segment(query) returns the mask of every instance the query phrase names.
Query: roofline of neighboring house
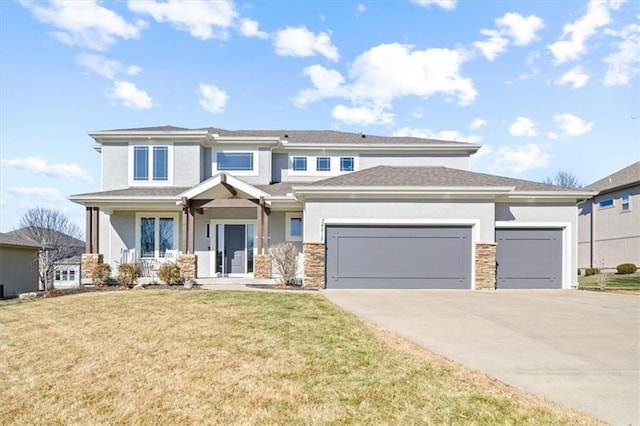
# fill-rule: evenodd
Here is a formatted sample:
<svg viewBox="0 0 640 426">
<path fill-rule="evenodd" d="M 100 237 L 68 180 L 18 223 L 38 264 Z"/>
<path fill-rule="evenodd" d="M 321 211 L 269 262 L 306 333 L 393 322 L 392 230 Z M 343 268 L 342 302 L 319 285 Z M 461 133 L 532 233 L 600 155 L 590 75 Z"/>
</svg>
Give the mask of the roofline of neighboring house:
<svg viewBox="0 0 640 426">
<path fill-rule="evenodd" d="M 636 186 L 640 186 L 640 181 L 634 181 L 636 182 L 632 182 L 624 184 L 614 187 L 608 188 L 598 191 L 594 191 L 594 197 L 597 196 L 604 195 L 610 193 L 621 191 L 625 189 L 631 188 Z"/>
</svg>

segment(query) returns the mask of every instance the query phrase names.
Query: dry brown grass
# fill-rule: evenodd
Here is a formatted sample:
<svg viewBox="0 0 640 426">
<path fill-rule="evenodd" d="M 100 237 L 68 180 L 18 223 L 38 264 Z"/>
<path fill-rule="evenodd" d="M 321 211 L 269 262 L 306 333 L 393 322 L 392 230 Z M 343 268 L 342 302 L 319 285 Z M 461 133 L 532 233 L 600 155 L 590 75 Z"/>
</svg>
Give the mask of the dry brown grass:
<svg viewBox="0 0 640 426">
<path fill-rule="evenodd" d="M 411 343 L 366 324 L 334 307 L 320 295 L 299 293 L 132 291 L 82 294 L 32 302 L 0 304 L 0 424 L 440 424 L 592 424 L 595 420 L 523 393 L 480 374 L 469 371 Z"/>
</svg>

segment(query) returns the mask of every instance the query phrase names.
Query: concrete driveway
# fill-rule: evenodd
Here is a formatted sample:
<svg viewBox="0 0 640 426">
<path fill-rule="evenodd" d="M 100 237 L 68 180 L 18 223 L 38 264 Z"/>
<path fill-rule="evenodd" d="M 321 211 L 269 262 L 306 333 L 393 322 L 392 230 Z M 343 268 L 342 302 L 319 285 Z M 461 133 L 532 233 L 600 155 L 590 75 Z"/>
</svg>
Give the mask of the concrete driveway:
<svg viewBox="0 0 640 426">
<path fill-rule="evenodd" d="M 327 290 L 322 293 L 340 307 L 458 362 L 497 378 L 506 383 L 577 409 L 616 425 L 640 425 L 640 297 L 571 290 L 509 290 L 486 292 L 462 291 L 376 290 Z"/>
</svg>

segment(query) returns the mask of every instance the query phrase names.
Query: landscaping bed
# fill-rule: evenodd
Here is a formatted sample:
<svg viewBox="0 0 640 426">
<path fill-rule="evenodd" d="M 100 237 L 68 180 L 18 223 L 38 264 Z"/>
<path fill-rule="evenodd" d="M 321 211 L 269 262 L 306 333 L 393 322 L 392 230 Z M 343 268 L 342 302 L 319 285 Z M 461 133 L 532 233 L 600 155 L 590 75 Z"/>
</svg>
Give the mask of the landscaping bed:
<svg viewBox="0 0 640 426">
<path fill-rule="evenodd" d="M 578 276 L 578 288 L 581 290 L 600 291 L 635 294 L 640 295 L 640 274 L 635 273 L 633 274 L 608 274 L 604 277 L 598 274 L 587 276 Z"/>
</svg>

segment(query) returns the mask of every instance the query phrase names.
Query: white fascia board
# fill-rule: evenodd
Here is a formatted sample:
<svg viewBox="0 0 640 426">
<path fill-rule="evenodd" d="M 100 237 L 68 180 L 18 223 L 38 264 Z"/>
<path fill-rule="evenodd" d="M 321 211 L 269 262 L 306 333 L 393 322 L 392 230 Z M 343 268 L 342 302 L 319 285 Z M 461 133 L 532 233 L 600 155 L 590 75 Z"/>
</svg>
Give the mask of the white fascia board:
<svg viewBox="0 0 640 426">
<path fill-rule="evenodd" d="M 270 197 L 267 199 L 271 202 L 270 207 L 272 211 L 303 211 L 303 203 L 294 198 L 291 194 L 290 196 L 280 196 Z"/>
<path fill-rule="evenodd" d="M 88 135 L 94 139 L 97 143 L 108 142 L 131 141 L 142 140 L 167 140 L 178 141 L 182 140 L 187 141 L 198 141 L 202 142 L 208 135 L 207 130 L 181 130 L 179 131 L 106 131 L 88 132 Z"/>
<path fill-rule="evenodd" d="M 213 134 L 209 136 L 209 140 L 211 145 L 216 144 L 233 144 L 264 145 L 268 145 L 275 146 L 280 144 L 281 139 L 278 137 L 268 137 L 246 136 L 221 136 Z"/>
<path fill-rule="evenodd" d="M 501 197 L 497 202 L 520 200 L 518 201 L 527 200 L 536 200 L 534 201 L 551 200 L 555 201 L 562 200 L 573 201 L 573 202 L 585 200 L 591 198 L 597 194 L 597 192 L 591 191 L 514 191 L 503 197 Z"/>
<path fill-rule="evenodd" d="M 214 187 L 222 184 L 222 175 L 226 175 L 226 183 L 235 188 L 239 191 L 247 194 L 254 198 L 258 199 L 262 197 L 266 199 L 269 197 L 269 194 L 237 178 L 223 172 L 221 172 L 193 187 L 188 190 L 183 192 L 177 196 L 179 200 L 183 197 L 191 199 L 208 190 Z"/>
<path fill-rule="evenodd" d="M 123 207 L 130 209 L 134 209 L 142 205 L 146 207 L 151 204 L 157 204 L 166 208 L 172 208 L 176 201 L 176 197 L 142 197 L 120 196 L 89 196 L 77 197 L 71 196 L 67 198 L 73 202 L 78 204 L 96 206 L 100 207 L 104 205 Z"/>
<path fill-rule="evenodd" d="M 437 197 L 450 196 L 448 197 L 470 196 L 474 197 L 485 196 L 492 198 L 513 191 L 514 187 L 427 187 L 405 186 L 387 187 L 363 186 L 327 187 L 319 186 L 315 187 L 311 186 L 297 187 L 293 186 L 292 190 L 296 198 L 315 197 L 323 198 L 330 197 L 342 197 L 357 198 L 365 196 L 370 198 L 371 196 L 387 198 L 400 197 L 416 197 L 433 196 Z"/>
<path fill-rule="evenodd" d="M 462 152 L 471 154 L 476 152 L 483 146 L 476 144 L 469 144 L 464 146 L 449 144 L 387 144 L 365 143 L 336 144 L 316 143 L 290 143 L 283 141 L 277 151 L 285 152 L 287 149 L 304 150 L 317 150 L 321 149 L 328 150 L 342 150 L 375 151 L 417 151 L 440 152 Z"/>
</svg>

